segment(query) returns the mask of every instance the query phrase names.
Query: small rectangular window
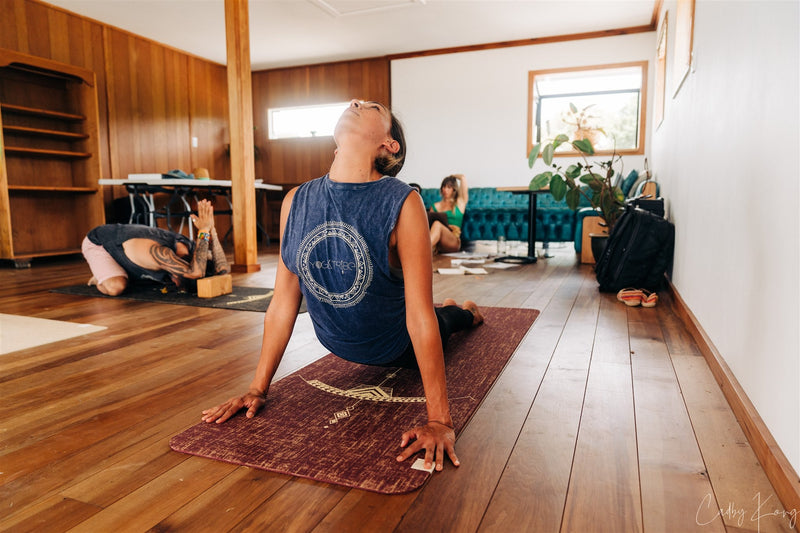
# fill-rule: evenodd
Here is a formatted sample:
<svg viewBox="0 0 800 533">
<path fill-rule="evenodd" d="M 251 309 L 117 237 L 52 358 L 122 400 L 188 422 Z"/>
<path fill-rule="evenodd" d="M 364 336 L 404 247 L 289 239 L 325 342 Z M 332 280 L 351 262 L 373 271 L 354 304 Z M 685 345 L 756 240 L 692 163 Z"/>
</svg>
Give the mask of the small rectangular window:
<svg viewBox="0 0 800 533">
<path fill-rule="evenodd" d="M 596 153 L 643 153 L 644 136 L 644 117 L 643 104 L 646 100 L 646 62 L 529 72 L 529 134 L 528 151 L 536 143 L 552 141 L 557 135 L 564 134 L 571 140 L 587 139 L 591 141 Z M 557 154 L 575 154 L 570 144 L 565 143 L 558 148 Z"/>
<path fill-rule="evenodd" d="M 277 108 L 268 108 L 268 115 L 269 139 L 279 139 L 313 137 L 332 136 L 338 119 L 348 106 L 349 102 L 340 103 Z"/>
</svg>

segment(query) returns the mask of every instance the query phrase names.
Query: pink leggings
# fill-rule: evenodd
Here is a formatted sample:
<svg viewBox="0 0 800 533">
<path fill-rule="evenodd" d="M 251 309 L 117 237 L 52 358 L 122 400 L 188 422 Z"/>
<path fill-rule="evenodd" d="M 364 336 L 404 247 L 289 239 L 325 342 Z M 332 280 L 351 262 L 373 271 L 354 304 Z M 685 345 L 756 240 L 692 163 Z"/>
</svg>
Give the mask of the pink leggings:
<svg viewBox="0 0 800 533">
<path fill-rule="evenodd" d="M 113 277 L 121 277 L 128 278 L 127 273 L 101 245 L 94 244 L 86 236 L 82 243 L 82 253 L 89 265 L 91 271 L 96 280 L 98 285 Z"/>
</svg>

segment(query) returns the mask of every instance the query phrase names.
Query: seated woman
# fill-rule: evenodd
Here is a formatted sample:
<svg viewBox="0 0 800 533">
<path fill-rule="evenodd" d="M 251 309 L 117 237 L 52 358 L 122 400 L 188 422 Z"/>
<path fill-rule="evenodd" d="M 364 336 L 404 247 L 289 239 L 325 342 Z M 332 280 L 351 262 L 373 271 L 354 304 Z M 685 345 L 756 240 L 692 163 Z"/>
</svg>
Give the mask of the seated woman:
<svg viewBox="0 0 800 533">
<path fill-rule="evenodd" d="M 468 188 L 464 174 L 455 174 L 445 178 L 442 182 L 440 189 L 442 199 L 431 207 L 431 212 L 441 212 L 446 214 L 448 222 L 447 226 L 438 221 L 434 221 L 430 227 L 430 236 L 432 251 L 437 252 L 455 252 L 461 249 L 461 228 L 468 199 Z"/>
</svg>

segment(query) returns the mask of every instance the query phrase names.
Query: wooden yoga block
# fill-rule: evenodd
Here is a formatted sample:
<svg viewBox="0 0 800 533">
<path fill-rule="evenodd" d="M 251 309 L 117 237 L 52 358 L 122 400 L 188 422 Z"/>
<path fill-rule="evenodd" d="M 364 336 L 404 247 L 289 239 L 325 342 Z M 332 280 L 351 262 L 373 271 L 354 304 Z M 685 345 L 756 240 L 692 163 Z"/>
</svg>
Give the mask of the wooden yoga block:
<svg viewBox="0 0 800 533">
<path fill-rule="evenodd" d="M 607 229 L 605 226 L 601 226 L 602 218 L 598 216 L 588 216 L 583 219 L 582 226 L 581 257 L 581 263 L 595 263 L 596 261 L 593 255 L 591 247 L 591 241 L 590 234 L 595 233 L 607 233 Z"/>
<path fill-rule="evenodd" d="M 225 294 L 228 294 L 232 292 L 232 276 L 229 274 L 225 274 L 198 279 L 197 282 L 198 297 L 203 298 L 210 298 Z"/>
</svg>

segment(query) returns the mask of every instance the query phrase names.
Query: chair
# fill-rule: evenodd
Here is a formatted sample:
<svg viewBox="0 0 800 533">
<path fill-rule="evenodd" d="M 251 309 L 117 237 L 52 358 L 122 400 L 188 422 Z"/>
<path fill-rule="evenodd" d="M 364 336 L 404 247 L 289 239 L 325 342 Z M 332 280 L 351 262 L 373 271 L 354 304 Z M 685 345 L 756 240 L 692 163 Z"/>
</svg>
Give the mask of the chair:
<svg viewBox="0 0 800 533">
<path fill-rule="evenodd" d="M 582 224 L 580 259 L 581 263 L 591 264 L 596 262 L 591 245 L 591 234 L 607 233 L 607 229 L 602 218 L 598 215 L 584 216 Z"/>
<path fill-rule="evenodd" d="M 635 198 L 641 197 L 645 197 L 653 199 L 660 197 L 660 185 L 656 181 L 652 180 L 647 180 L 639 183 L 633 196 Z"/>
</svg>

